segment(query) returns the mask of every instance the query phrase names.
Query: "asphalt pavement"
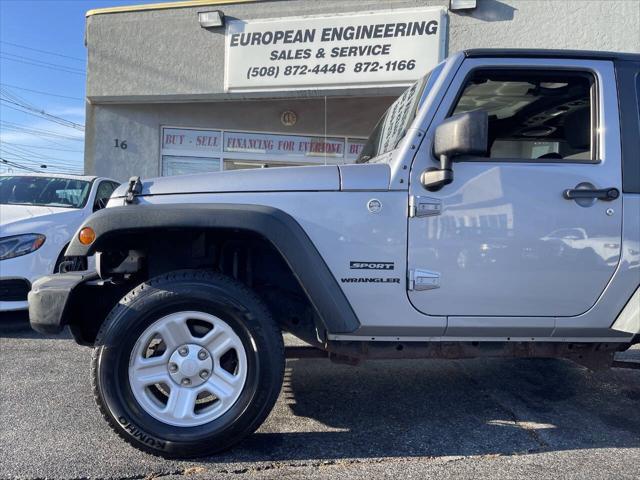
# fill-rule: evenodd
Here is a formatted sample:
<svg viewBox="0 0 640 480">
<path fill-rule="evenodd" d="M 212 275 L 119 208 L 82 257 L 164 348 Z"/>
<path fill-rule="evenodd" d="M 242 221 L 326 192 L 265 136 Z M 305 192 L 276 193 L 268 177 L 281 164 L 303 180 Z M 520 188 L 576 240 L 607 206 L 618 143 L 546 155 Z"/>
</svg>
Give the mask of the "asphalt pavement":
<svg viewBox="0 0 640 480">
<path fill-rule="evenodd" d="M 195 461 L 169 461 L 137 451 L 118 438 L 106 425 L 93 402 L 89 377 L 90 349 L 78 346 L 69 338 L 46 338 L 22 328 L 19 323 L 0 323 L 0 478 L 40 478 L 71 479 L 86 478 L 171 479 L 362 478 L 416 479 L 431 478 L 577 478 L 638 478 L 640 470 L 640 370 L 613 369 L 596 373 L 562 360 L 369 361 L 357 367 L 337 365 L 323 359 L 288 360 L 284 386 L 275 408 L 261 429 L 227 454 Z"/>
</svg>

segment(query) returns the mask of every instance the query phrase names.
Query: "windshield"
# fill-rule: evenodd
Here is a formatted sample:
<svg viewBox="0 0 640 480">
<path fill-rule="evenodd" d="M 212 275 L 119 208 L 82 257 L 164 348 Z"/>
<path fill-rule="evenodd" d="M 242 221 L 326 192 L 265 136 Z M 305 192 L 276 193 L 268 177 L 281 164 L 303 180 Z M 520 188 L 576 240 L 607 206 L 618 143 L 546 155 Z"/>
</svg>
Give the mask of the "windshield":
<svg viewBox="0 0 640 480">
<path fill-rule="evenodd" d="M 372 161 L 379 156 L 394 150 L 403 138 L 414 119 L 421 105 L 421 100 L 426 98 L 428 93 L 433 87 L 446 61 L 442 61 L 434 69 L 418 80 L 403 93 L 385 112 L 370 135 L 358 158 L 355 163 L 366 163 Z"/>
<path fill-rule="evenodd" d="M 90 189 L 91 183 L 83 180 L 52 177 L 6 176 L 1 176 L 0 181 L 0 204 L 27 205 L 74 208 L 81 208 L 85 205 Z"/>
<path fill-rule="evenodd" d="M 369 137 L 356 163 L 365 163 L 373 158 L 395 149 L 398 143 L 404 136 L 408 128 L 414 119 L 418 108 L 418 103 L 421 97 L 425 85 L 431 73 L 430 71 L 428 74 L 417 81 L 404 92 L 387 110 L 381 118 Z"/>
</svg>

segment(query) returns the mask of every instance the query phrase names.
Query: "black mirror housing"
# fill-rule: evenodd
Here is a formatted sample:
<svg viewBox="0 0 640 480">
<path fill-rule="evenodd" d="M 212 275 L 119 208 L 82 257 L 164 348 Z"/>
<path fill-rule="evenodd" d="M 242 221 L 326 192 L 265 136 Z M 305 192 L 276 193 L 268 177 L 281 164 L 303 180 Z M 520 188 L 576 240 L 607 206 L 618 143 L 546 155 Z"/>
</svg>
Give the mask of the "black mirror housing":
<svg viewBox="0 0 640 480">
<path fill-rule="evenodd" d="M 452 161 L 455 157 L 465 155 L 486 155 L 488 151 L 488 115 L 486 111 L 478 110 L 453 116 L 447 119 L 436 128 L 434 142 L 434 152 L 440 161 L 440 168 L 431 168 L 424 171 L 421 176 L 421 183 L 427 190 L 436 191 L 453 181 Z"/>
<path fill-rule="evenodd" d="M 451 159 L 457 156 L 466 155 L 486 155 L 488 150 L 488 115 L 486 111 L 480 110 L 464 113 L 453 116 L 447 119 L 436 128 L 434 143 L 434 152 L 437 157 L 445 156 Z"/>
</svg>

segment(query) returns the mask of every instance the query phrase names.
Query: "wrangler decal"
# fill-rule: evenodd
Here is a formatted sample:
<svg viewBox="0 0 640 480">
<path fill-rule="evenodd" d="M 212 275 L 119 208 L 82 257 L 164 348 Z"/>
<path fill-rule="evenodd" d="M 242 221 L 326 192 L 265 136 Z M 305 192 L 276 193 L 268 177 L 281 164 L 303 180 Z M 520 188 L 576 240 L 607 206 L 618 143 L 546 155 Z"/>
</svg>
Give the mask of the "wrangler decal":
<svg viewBox="0 0 640 480">
<path fill-rule="evenodd" d="M 400 284 L 400 278 L 392 278 L 370 277 L 349 277 L 347 278 L 342 278 L 341 281 L 343 283 L 395 283 Z"/>
</svg>

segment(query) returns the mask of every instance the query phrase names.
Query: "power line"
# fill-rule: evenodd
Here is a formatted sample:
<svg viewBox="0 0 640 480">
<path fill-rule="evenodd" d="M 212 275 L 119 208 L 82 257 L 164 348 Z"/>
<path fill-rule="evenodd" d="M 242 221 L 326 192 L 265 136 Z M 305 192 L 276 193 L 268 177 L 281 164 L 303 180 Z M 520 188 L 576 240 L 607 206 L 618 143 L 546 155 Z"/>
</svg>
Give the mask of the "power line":
<svg viewBox="0 0 640 480">
<path fill-rule="evenodd" d="M 4 126 L 5 129 L 13 131 L 36 134 L 42 136 L 78 141 L 83 142 L 85 137 L 81 137 L 63 134 L 50 130 L 27 127 L 24 125 L 13 122 L 2 120 L 0 120 L 0 126 Z"/>
<path fill-rule="evenodd" d="M 3 136 L 3 129 L 7 134 L 16 133 L 26 134 L 34 137 L 41 142 L 46 142 L 46 148 L 51 144 L 60 147 L 67 147 L 67 143 L 60 143 L 70 140 L 78 140 L 83 141 L 83 138 L 78 137 L 64 136 L 61 138 L 53 132 L 55 140 L 51 138 L 51 134 L 40 132 L 39 130 L 33 131 L 33 130 L 14 123 L 0 120 L 0 140 Z"/>
<path fill-rule="evenodd" d="M 25 99 L 18 95 L 10 91 L 5 87 L 0 87 L 0 95 L 6 97 L 11 100 L 25 104 L 35 108 L 35 106 L 33 105 Z"/>
<path fill-rule="evenodd" d="M 24 125 L 18 123 L 12 122 L 5 120 L 0 120 L 0 125 L 9 130 L 23 132 L 32 133 L 36 133 L 48 137 L 61 138 L 67 140 L 75 140 L 81 143 L 84 139 L 84 137 L 80 137 L 73 135 L 62 133 L 52 130 L 47 130 L 43 128 L 38 128 L 28 127 Z"/>
<path fill-rule="evenodd" d="M 40 171 L 29 167 L 24 166 L 16 162 L 0 157 L 0 161 L 2 161 L 2 163 L 6 164 L 15 168 L 19 168 L 28 171 L 36 173 L 40 173 Z"/>
<path fill-rule="evenodd" d="M 8 84 L 0 83 L 0 86 L 7 87 L 15 89 L 29 92 L 44 95 L 55 97 L 70 99 L 77 100 L 84 100 L 84 98 L 78 97 L 69 96 L 57 94 L 36 90 L 29 89 Z"/>
<path fill-rule="evenodd" d="M 3 163 L 11 162 L 15 165 L 20 165 L 20 168 L 27 168 L 34 172 L 42 172 L 45 168 L 48 171 L 56 171 L 61 173 L 72 174 L 78 174 L 83 171 L 80 169 L 74 169 L 66 168 L 54 165 L 53 164 L 35 163 L 35 166 L 20 163 L 14 159 L 9 158 L 5 156 L 3 159 L 7 161 Z"/>
<path fill-rule="evenodd" d="M 40 110 L 34 107 L 30 107 L 20 103 L 0 98 L 0 101 L 5 103 L 4 107 L 27 114 L 48 120 L 61 125 L 78 130 L 84 131 L 84 125 L 78 124 L 69 120 L 48 113 L 43 110 Z M 21 107 L 21 109 L 19 109 L 5 104 L 8 103 Z"/>
<path fill-rule="evenodd" d="M 51 163 L 55 163 L 61 166 L 66 167 L 75 168 L 78 166 L 78 162 L 75 160 L 53 157 L 38 152 L 34 152 L 22 147 L 18 147 L 13 145 L 7 145 L 0 141 L 0 151 L 4 150 L 9 153 L 16 154 L 27 155 L 31 158 L 35 158 L 41 161 L 48 161 Z"/>
<path fill-rule="evenodd" d="M 23 154 L 10 151 L 11 150 L 6 150 L 6 147 L 2 148 L 4 149 L 0 149 L 0 154 L 4 155 L 6 159 L 7 158 L 7 154 L 13 156 L 13 157 L 17 157 L 18 160 L 27 162 L 30 164 L 34 164 L 38 166 L 39 166 L 44 162 L 40 161 L 36 161 L 33 159 L 28 157 Z M 15 158 L 14 159 L 11 160 L 15 160 Z"/>
<path fill-rule="evenodd" d="M 34 163 L 34 160 L 27 157 L 22 154 L 13 152 L 6 150 L 6 147 L 2 148 L 0 148 L 0 153 L 5 154 L 9 154 L 17 157 L 22 160 L 23 160 Z"/>
<path fill-rule="evenodd" d="M 21 154 L 25 154 L 38 159 L 54 161 L 59 163 L 62 165 L 71 166 L 75 167 L 78 163 L 74 160 L 66 159 L 57 157 L 53 157 L 37 152 L 30 151 L 29 149 L 12 145 L 8 145 L 4 142 L 0 142 L 0 151 L 4 149 L 5 150 L 12 154 L 12 150 Z"/>
<path fill-rule="evenodd" d="M 70 56 L 54 52 L 34 48 L 23 45 L 5 41 L 0 41 L 0 43 L 23 49 L 51 55 L 83 62 L 85 61 L 85 59 L 77 57 Z"/>
<path fill-rule="evenodd" d="M 4 54 L 0 54 L 0 59 L 16 62 L 48 69 L 68 73 L 79 75 L 85 75 L 85 71 L 76 69 L 70 67 L 66 67 L 55 64 L 51 64 L 47 62 L 34 61 L 33 59 L 26 59 L 26 57 L 12 56 L 17 58 L 12 58 L 6 55 L 12 55 L 10 54 L 6 54 L 2 53 Z"/>
<path fill-rule="evenodd" d="M 9 133 L 20 133 L 29 135 L 35 137 L 37 141 L 44 142 L 60 147 L 64 147 L 66 145 L 64 144 L 36 133 L 22 131 L 18 129 L 12 129 L 9 127 L 2 127 Z M 41 147 L 36 148 L 48 148 L 48 145 Z M 0 139 L 2 136 L 2 132 L 0 129 Z M 65 141 L 63 138 L 61 141 Z"/>
<path fill-rule="evenodd" d="M 45 146 L 40 146 L 24 144 L 2 141 L 0 139 L 0 143 L 7 144 L 5 145 L 19 146 L 37 149 L 42 149 L 58 151 L 67 152 L 80 153 L 84 153 L 83 150 L 79 150 L 60 148 Z"/>
<path fill-rule="evenodd" d="M 0 149 L 7 148 L 31 155 L 38 158 L 50 158 L 55 160 L 59 160 L 63 162 L 75 162 L 75 160 L 73 159 L 66 158 L 52 157 L 45 152 L 35 152 L 25 147 L 5 142 L 0 139 Z"/>
<path fill-rule="evenodd" d="M 39 58 L 33 58 L 22 55 L 15 54 L 6 52 L 0 52 L 1 54 L 5 56 L 22 60 L 25 60 L 49 66 L 61 68 L 73 71 L 85 73 L 83 68 L 74 67 L 59 63 L 50 62 L 38 59 Z"/>
<path fill-rule="evenodd" d="M 15 162 L 19 161 L 24 163 L 21 164 L 30 168 L 52 168 L 62 172 L 74 173 L 82 170 L 82 167 L 68 166 L 62 165 L 51 162 L 47 162 L 46 160 L 36 161 L 22 155 L 6 151 L 2 153 L 4 159 Z M 6 155 L 8 154 L 15 158 L 10 158 Z"/>
<path fill-rule="evenodd" d="M 0 87 L 0 104 L 4 104 L 5 107 L 18 111 L 25 114 L 31 115 L 69 127 L 84 131 L 84 126 L 60 117 L 48 113 L 32 104 L 27 102 L 17 95 L 13 94 L 3 87 Z M 65 159 L 61 159 L 49 156 L 45 156 L 39 153 L 24 148 L 20 146 L 9 146 L 16 151 L 26 152 L 30 156 L 43 158 L 49 161 L 56 160 L 64 162 L 69 162 Z M 18 106 L 22 109 L 16 109 L 5 104 L 10 103 Z M 23 108 L 30 111 L 22 110 Z M 0 145 L 2 144 L 0 138 Z M 5 147 L 6 150 L 6 142 Z"/>
<path fill-rule="evenodd" d="M 25 163 L 24 159 L 18 158 L 12 158 L 5 155 L 4 154 L 3 158 L 8 161 L 12 162 L 17 163 L 25 167 L 33 169 L 36 171 L 44 171 L 45 168 L 48 171 L 57 171 L 63 173 L 76 174 L 84 170 L 80 168 L 72 168 L 64 167 L 56 165 L 46 162 L 35 162 Z"/>
<path fill-rule="evenodd" d="M 40 111 L 29 111 L 33 109 L 19 108 L 15 108 L 5 104 L 7 103 L 16 104 L 15 102 L 11 102 L 4 99 L 0 100 L 5 103 L 4 107 L 33 116 L 54 122 L 54 123 L 81 131 L 84 131 L 84 127 L 82 125 L 74 123 L 46 113 L 46 112 L 41 113 Z"/>
<path fill-rule="evenodd" d="M 26 167 L 16 162 L 11 161 L 4 158 L 0 157 L 0 161 L 2 161 L 2 164 L 6 165 L 9 167 L 17 168 L 28 172 L 39 173 L 40 173 L 40 171 L 29 167 Z"/>
<path fill-rule="evenodd" d="M 4 154 L 6 159 L 7 158 L 6 154 L 16 157 L 21 161 L 25 161 L 31 164 L 35 164 L 43 169 L 43 163 L 45 168 L 50 167 L 61 170 L 65 170 L 75 172 L 83 169 L 82 165 L 77 161 L 48 156 L 40 153 L 31 151 L 25 148 L 12 145 L 8 145 L 4 142 L 0 142 L 0 154 Z"/>
</svg>

